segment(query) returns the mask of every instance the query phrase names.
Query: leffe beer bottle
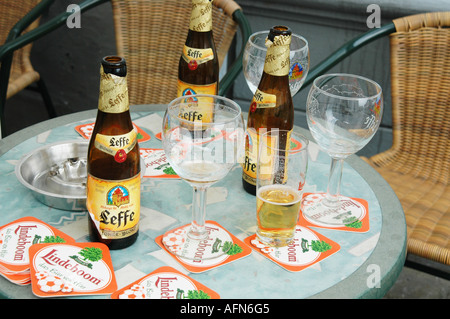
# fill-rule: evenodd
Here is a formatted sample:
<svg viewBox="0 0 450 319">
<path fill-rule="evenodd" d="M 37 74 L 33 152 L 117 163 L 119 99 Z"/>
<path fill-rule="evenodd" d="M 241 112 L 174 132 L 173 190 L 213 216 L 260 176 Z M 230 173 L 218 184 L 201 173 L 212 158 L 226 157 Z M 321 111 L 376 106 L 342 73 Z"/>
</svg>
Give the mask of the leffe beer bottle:
<svg viewBox="0 0 450 319">
<path fill-rule="evenodd" d="M 189 29 L 186 41 L 179 61 L 178 76 L 177 97 L 198 94 L 206 94 L 217 95 L 218 91 L 219 71 L 219 63 L 213 38 L 212 23 L 212 0 L 192 0 L 192 8 Z M 211 122 L 212 118 L 212 109 L 207 109 L 196 104 L 191 104 L 188 111 L 183 113 L 186 120 Z"/>
<path fill-rule="evenodd" d="M 92 241 L 98 241 L 104 243 L 111 249 L 121 249 L 132 245 L 137 239 L 140 214 L 140 153 L 137 141 L 137 134 L 133 127 L 130 115 L 126 74 L 127 74 L 126 60 L 117 56 L 107 56 L 102 59 L 100 71 L 100 87 L 97 117 L 89 145 L 87 160 L 87 207 L 89 215 L 89 232 Z"/>
<path fill-rule="evenodd" d="M 268 130 L 279 129 L 292 131 L 294 123 L 294 110 L 289 85 L 290 52 L 291 30 L 285 26 L 274 26 L 270 31 L 265 43 L 267 50 L 263 73 L 259 84 L 252 99 L 248 115 L 247 128 L 247 133 L 245 143 L 245 159 L 242 165 L 243 169 L 243 187 L 249 193 L 255 195 L 256 191 L 256 170 L 258 154 L 259 140 L 259 136 Z"/>
</svg>

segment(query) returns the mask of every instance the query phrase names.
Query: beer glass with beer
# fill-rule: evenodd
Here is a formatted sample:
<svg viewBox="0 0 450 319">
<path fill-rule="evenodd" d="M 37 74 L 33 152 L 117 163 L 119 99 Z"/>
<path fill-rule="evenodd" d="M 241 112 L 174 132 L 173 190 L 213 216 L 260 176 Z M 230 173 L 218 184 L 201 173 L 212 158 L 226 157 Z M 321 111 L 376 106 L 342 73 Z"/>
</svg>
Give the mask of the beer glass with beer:
<svg viewBox="0 0 450 319">
<path fill-rule="evenodd" d="M 260 135 L 260 143 L 257 167 L 257 235 L 260 241 L 270 246 L 281 247 L 286 246 L 293 240 L 296 226 L 299 216 L 301 199 L 305 182 L 308 162 L 308 142 L 307 138 L 291 130 L 283 130 L 273 129 Z"/>
</svg>

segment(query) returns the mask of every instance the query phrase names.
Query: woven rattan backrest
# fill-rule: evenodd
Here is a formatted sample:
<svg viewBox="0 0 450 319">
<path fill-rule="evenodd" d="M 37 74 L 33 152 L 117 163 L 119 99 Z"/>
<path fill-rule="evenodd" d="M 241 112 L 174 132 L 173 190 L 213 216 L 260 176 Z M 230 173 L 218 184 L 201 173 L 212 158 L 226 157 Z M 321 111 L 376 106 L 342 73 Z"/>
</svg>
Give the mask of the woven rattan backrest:
<svg viewBox="0 0 450 319">
<path fill-rule="evenodd" d="M 4 44 L 9 32 L 16 23 L 27 13 L 41 1 L 39 0 L 17 0 L 13 1 L 9 0 L 0 0 L 0 11 L 2 16 L 0 20 L 0 44 Z M 29 44 L 14 52 L 10 78 L 13 79 L 17 78 L 19 75 L 33 70 L 30 60 L 30 55 L 32 44 Z M 29 26 L 25 32 L 35 28 L 39 25 L 39 18 Z M 7 97 L 11 96 L 13 92 L 9 89 Z"/>
<path fill-rule="evenodd" d="M 393 21 L 398 31 L 390 35 L 391 53 L 391 78 L 393 121 L 393 146 L 391 150 L 396 155 L 389 157 L 393 165 L 397 165 L 398 170 L 410 175 L 426 178 L 448 184 L 450 172 L 450 122 L 449 118 L 450 104 L 450 12 L 415 15 Z"/>
<path fill-rule="evenodd" d="M 112 0 L 113 13 L 116 37 L 117 53 L 127 60 L 130 103 L 134 104 L 167 103 L 176 97 L 176 93 L 178 73 L 178 63 L 187 34 L 191 10 L 191 0 Z M 219 60 L 221 66 L 233 39 L 237 26 L 227 11 L 235 7 L 227 5 L 223 10 L 216 7 L 225 3 L 235 3 L 231 0 L 213 1 L 213 33 Z"/>
</svg>

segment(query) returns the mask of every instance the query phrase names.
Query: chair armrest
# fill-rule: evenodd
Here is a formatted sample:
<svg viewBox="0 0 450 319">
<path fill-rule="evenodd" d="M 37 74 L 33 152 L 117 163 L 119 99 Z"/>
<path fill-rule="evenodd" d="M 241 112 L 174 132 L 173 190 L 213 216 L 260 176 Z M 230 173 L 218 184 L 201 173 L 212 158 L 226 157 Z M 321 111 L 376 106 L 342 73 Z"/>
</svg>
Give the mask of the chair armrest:
<svg viewBox="0 0 450 319">
<path fill-rule="evenodd" d="M 242 10 L 239 8 L 234 11 L 232 15 L 233 19 L 238 23 L 241 34 L 241 50 L 239 54 L 235 60 L 229 68 L 227 72 L 223 77 L 219 85 L 219 90 L 218 95 L 224 96 L 231 87 L 235 79 L 238 75 L 242 68 L 242 60 L 246 44 L 251 34 L 251 28 L 249 23 Z"/>
<path fill-rule="evenodd" d="M 373 41 L 384 36 L 395 32 L 395 26 L 392 22 L 380 28 L 376 28 L 369 31 L 349 41 L 342 46 L 313 68 L 311 70 L 308 74 L 306 79 L 301 89 L 307 86 L 313 82 L 315 78 L 323 74 L 334 66 L 342 60 L 360 48 Z"/>
</svg>

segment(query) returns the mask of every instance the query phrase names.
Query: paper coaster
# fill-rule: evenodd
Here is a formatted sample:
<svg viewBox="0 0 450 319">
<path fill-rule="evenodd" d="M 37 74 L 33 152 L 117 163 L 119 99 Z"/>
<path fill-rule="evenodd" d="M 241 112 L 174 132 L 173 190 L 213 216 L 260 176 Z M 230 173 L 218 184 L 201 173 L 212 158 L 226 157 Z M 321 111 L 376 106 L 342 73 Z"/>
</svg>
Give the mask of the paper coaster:
<svg viewBox="0 0 450 319">
<path fill-rule="evenodd" d="M 29 273 L 29 248 L 34 244 L 41 243 L 64 242 L 76 242 L 73 238 L 38 219 L 33 217 L 24 217 L 7 224 L 0 228 L 0 272 L 4 273 L 9 276 L 8 279 L 13 278 L 11 275 L 21 275 L 25 273 Z"/>
<path fill-rule="evenodd" d="M 111 296 L 112 299 L 218 299 L 220 298 L 219 294 L 200 283 L 185 275 L 171 267 L 166 266 L 158 268 L 158 269 L 115 292 Z"/>
<path fill-rule="evenodd" d="M 145 148 L 140 148 L 140 156 L 144 159 L 146 168 L 143 176 L 149 178 L 167 178 L 178 179 L 180 178 L 170 165 L 166 157 L 165 153 L 163 149 Z"/>
<path fill-rule="evenodd" d="M 296 272 L 300 271 L 332 255 L 340 250 L 340 245 L 326 237 L 312 230 L 297 224 L 293 242 L 287 246 L 283 247 L 271 247 L 261 243 L 255 234 L 246 238 L 244 241 L 256 251 L 285 269 L 289 271 Z"/>
<path fill-rule="evenodd" d="M 30 273 L 28 272 L 29 273 L 19 274 L 14 274 L 0 273 L 0 274 L 11 282 L 16 284 L 19 285 L 29 285 L 31 282 Z"/>
<path fill-rule="evenodd" d="M 76 126 L 75 129 L 82 137 L 88 140 L 89 140 L 92 134 L 95 125 L 95 121 L 94 123 L 83 124 L 79 125 Z M 137 133 L 138 144 L 147 141 L 151 139 L 150 135 L 148 134 L 134 123 L 133 122 L 133 126 Z"/>
<path fill-rule="evenodd" d="M 200 273 L 223 265 L 247 256 L 251 253 L 251 248 L 228 231 L 219 224 L 210 220 L 205 222 L 205 226 L 211 231 L 224 233 L 229 240 L 232 241 L 233 246 L 227 253 L 216 258 L 202 259 L 203 254 L 207 254 L 214 253 L 214 243 L 210 242 L 203 244 L 204 247 L 211 247 L 211 251 L 206 252 L 203 247 L 199 248 L 199 253 L 198 258 L 192 260 L 178 257 L 174 255 L 166 248 L 162 242 L 163 235 L 158 236 L 155 240 L 156 243 L 187 270 L 194 273 Z M 180 229 L 189 226 L 189 224 L 177 228 Z"/>
<path fill-rule="evenodd" d="M 324 193 L 305 193 L 303 196 L 299 218 L 299 222 L 301 225 L 310 226 L 343 231 L 356 232 L 366 232 L 370 229 L 369 220 L 369 212 L 367 200 L 342 196 L 341 197 L 344 203 L 341 208 L 333 210 L 328 214 L 318 214 L 311 205 L 319 201 L 327 195 Z"/>
<path fill-rule="evenodd" d="M 32 288 L 33 293 L 37 296 L 42 297 L 75 296 L 80 295 L 96 295 L 111 294 L 117 290 L 117 285 L 112 264 L 109 250 L 107 246 L 101 243 L 95 243 L 88 242 L 84 243 L 52 244 L 40 244 L 32 245 L 29 250 L 30 258 L 30 265 Z"/>
</svg>

